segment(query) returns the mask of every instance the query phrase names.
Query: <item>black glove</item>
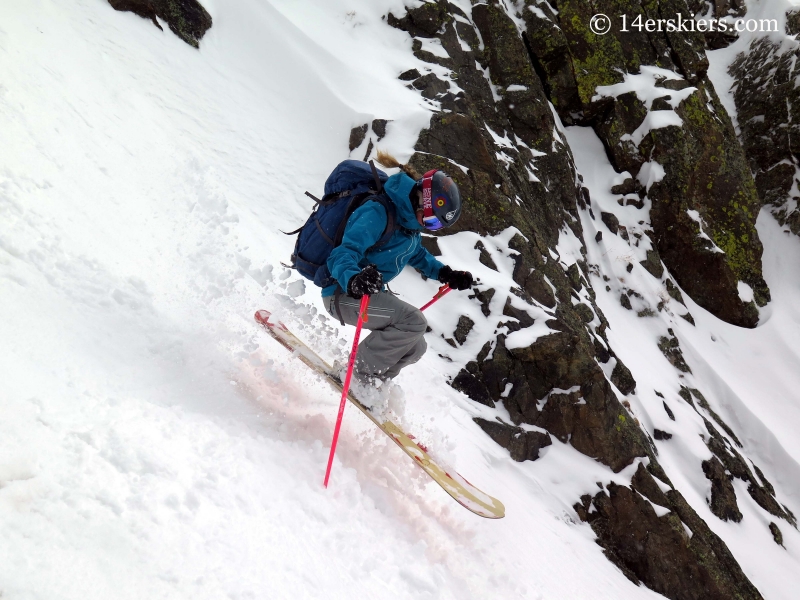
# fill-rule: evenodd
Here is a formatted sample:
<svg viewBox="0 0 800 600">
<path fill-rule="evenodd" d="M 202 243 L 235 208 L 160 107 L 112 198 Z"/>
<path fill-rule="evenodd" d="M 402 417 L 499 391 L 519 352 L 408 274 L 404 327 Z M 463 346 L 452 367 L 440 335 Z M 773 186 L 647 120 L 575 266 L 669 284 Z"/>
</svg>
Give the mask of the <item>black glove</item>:
<svg viewBox="0 0 800 600">
<path fill-rule="evenodd" d="M 466 290 L 473 286 L 473 278 L 470 272 L 464 271 L 454 271 L 448 266 L 444 266 L 439 270 L 438 280 L 443 283 L 448 284 L 452 289 L 459 290 Z"/>
<path fill-rule="evenodd" d="M 359 273 L 353 276 L 348 283 L 347 288 L 347 294 L 354 298 L 359 299 L 364 295 L 372 295 L 382 292 L 383 282 L 382 276 L 375 264 L 370 264 L 362 269 Z"/>
</svg>

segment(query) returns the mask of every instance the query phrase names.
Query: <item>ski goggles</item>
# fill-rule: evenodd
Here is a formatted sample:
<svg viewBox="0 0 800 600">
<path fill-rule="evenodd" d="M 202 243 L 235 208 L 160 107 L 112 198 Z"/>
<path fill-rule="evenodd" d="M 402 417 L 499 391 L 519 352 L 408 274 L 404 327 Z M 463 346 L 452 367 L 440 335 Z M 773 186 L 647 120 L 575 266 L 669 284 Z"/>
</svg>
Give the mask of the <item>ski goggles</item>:
<svg viewBox="0 0 800 600">
<path fill-rule="evenodd" d="M 436 231 L 443 228 L 444 226 L 439 219 L 435 215 L 428 217 L 423 216 L 423 225 L 427 230 L 432 231 Z"/>
</svg>

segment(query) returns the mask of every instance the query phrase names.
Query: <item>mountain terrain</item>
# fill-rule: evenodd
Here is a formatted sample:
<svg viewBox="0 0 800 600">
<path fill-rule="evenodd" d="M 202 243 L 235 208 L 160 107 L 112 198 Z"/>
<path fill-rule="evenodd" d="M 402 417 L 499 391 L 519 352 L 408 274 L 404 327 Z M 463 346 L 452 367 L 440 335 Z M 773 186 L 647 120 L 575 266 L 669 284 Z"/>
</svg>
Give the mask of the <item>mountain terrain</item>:
<svg viewBox="0 0 800 600">
<path fill-rule="evenodd" d="M 800 441 L 800 179 L 795 138 L 800 12 L 785 0 L 517 0 L 370 0 L 203 0 L 35 0 L 0 7 L 0 122 L 4 137 L 0 175 L 0 263 L 2 398 L 0 405 L 0 595 L 4 598 L 351 598 L 548 598 L 792 599 L 800 582 Z M 326 316 L 316 287 L 286 267 L 295 239 L 282 235 L 303 223 L 330 170 L 343 158 L 374 159 L 380 148 L 422 171 L 440 167 L 457 181 L 466 205 L 458 225 L 423 241 L 442 262 L 476 275 L 474 289 L 450 294 L 429 309 L 428 355 L 399 376 L 387 402 L 390 415 L 431 449 L 433 456 L 506 504 L 505 519 L 481 520 L 454 503 L 349 406 L 329 488 L 321 487 L 338 397 L 254 324 L 255 309 L 268 308 L 328 360 L 345 360 L 353 331 Z M 599 14 L 655 17 L 775 19 L 777 31 L 728 34 L 635 30 L 596 35 L 588 24 Z M 422 306 L 439 288 L 409 269 L 390 285 L 407 301 Z"/>
</svg>

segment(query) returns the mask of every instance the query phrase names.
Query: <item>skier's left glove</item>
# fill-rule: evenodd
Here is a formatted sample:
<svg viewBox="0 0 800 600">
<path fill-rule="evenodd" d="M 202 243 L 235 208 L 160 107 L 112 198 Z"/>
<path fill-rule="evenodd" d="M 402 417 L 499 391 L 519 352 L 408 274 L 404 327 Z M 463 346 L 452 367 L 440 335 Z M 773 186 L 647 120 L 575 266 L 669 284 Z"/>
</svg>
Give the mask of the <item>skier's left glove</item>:
<svg viewBox="0 0 800 600">
<path fill-rule="evenodd" d="M 443 283 L 447 284 L 452 288 L 456 290 L 466 290 L 473 286 L 473 278 L 471 273 L 466 271 L 455 271 L 448 266 L 444 266 L 439 270 L 438 280 Z"/>
</svg>

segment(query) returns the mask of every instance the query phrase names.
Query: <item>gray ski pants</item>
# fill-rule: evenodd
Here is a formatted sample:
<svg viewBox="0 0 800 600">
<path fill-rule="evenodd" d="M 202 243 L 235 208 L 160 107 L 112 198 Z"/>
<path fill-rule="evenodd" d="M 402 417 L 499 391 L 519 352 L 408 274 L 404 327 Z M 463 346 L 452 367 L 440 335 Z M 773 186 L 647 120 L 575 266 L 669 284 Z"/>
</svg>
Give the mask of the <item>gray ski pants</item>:
<svg viewBox="0 0 800 600">
<path fill-rule="evenodd" d="M 373 375 L 385 379 L 394 378 L 405 366 L 417 362 L 425 353 L 427 345 L 423 337 L 428 324 L 421 311 L 386 291 L 371 296 L 367 312 L 368 318 L 363 327 L 372 331 L 359 345 L 356 362 L 356 372 L 363 376 Z M 342 293 L 339 297 L 339 304 L 344 322 L 351 325 L 356 325 L 361 301 Z M 335 296 L 323 298 L 326 309 L 338 322 L 339 318 L 335 305 Z"/>
</svg>

